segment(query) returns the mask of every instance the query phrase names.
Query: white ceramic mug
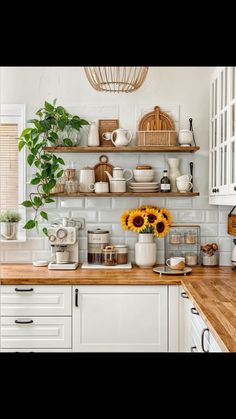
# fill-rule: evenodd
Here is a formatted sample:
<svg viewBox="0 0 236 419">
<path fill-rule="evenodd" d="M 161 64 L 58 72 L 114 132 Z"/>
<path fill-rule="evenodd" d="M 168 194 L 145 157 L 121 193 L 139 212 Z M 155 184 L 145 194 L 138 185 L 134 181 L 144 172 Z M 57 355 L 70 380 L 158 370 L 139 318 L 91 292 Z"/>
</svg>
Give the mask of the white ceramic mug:
<svg viewBox="0 0 236 419">
<path fill-rule="evenodd" d="M 179 131 L 179 136 L 178 141 L 181 146 L 189 146 L 191 145 L 193 140 L 193 136 L 192 131 L 191 131 L 187 129 L 184 129 Z"/>
<path fill-rule="evenodd" d="M 103 139 L 109 141 L 107 140 L 111 140 L 112 136 L 112 132 L 106 132 L 102 134 L 102 137 Z"/>
<path fill-rule="evenodd" d="M 185 265 L 185 258 L 183 257 L 172 257 L 166 260 L 166 262 L 167 266 L 174 270 L 177 269 L 181 270 L 184 269 Z"/>
<path fill-rule="evenodd" d="M 56 251 L 56 263 L 65 263 L 69 261 L 69 251 L 63 250 L 65 251 Z"/>
<path fill-rule="evenodd" d="M 176 178 L 176 181 L 178 181 L 182 182 L 187 181 L 187 182 L 192 180 L 192 175 L 186 174 L 179 176 Z"/>
<path fill-rule="evenodd" d="M 100 193 L 105 193 L 109 192 L 109 186 L 108 182 L 95 182 L 97 183 L 93 183 L 89 184 L 89 189 L 91 192 Z"/>
<path fill-rule="evenodd" d="M 190 191 L 193 186 L 193 184 L 191 182 L 187 181 L 176 181 L 176 185 L 179 192 L 181 193 L 185 193 Z"/>
</svg>

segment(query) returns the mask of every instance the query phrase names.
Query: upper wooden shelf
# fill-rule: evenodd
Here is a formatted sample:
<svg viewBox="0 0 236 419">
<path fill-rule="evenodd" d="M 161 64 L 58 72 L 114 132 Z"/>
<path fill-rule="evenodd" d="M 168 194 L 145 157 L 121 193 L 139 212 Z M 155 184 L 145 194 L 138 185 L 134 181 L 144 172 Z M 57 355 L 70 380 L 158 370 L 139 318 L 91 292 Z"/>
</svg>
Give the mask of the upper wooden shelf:
<svg viewBox="0 0 236 419">
<path fill-rule="evenodd" d="M 111 153 L 118 152 L 175 152 L 190 152 L 192 153 L 198 151 L 201 147 L 187 146 L 157 146 L 141 146 L 111 147 L 102 147 L 104 146 L 92 147 L 85 146 L 65 147 L 59 146 L 57 147 L 44 147 L 45 151 L 57 153 L 69 153 L 73 152 L 80 153 L 94 153 L 113 152 Z"/>
<path fill-rule="evenodd" d="M 73 197 L 116 197 L 120 196 L 127 197 L 187 197 L 185 196 L 190 197 L 199 196 L 199 192 L 188 192 L 184 193 L 176 192 L 152 192 L 148 193 L 148 192 L 143 193 L 137 192 L 111 193 L 112 192 L 102 193 L 96 193 L 90 192 L 86 193 L 80 192 L 75 192 L 77 193 L 66 194 L 68 193 L 63 193 L 51 194 L 52 197 L 64 197 L 68 198 Z"/>
</svg>

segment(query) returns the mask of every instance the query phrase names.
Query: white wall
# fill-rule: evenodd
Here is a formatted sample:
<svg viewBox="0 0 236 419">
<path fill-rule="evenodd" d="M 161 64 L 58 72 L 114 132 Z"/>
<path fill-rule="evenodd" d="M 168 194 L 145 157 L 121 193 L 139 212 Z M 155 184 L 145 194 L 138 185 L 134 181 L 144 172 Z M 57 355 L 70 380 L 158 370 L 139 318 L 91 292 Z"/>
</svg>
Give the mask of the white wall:
<svg viewBox="0 0 236 419">
<path fill-rule="evenodd" d="M 4 67 L 1 72 L 1 103 L 25 103 L 27 108 L 27 119 L 31 118 L 36 110 L 42 105 L 45 99 L 51 101 L 56 97 L 59 103 L 71 111 L 89 119 L 109 117 L 119 117 L 120 126 L 133 130 L 134 135 L 137 128 L 137 120 L 140 112 L 156 105 L 174 112 L 174 116 L 179 119 L 178 128 L 189 128 L 188 118 L 192 117 L 197 144 L 201 147 L 199 153 L 172 155 L 181 159 L 180 169 L 182 173 L 188 172 L 190 160 L 194 162 L 194 189 L 200 191 L 200 196 L 193 198 L 104 198 L 58 199 L 55 209 L 51 206 L 49 212 L 51 221 L 59 215 L 72 216 L 82 216 L 87 220 L 86 228 L 101 226 L 109 228 L 113 242 L 127 242 L 130 247 L 132 260 L 134 244 L 137 240 L 137 236 L 130 232 L 125 233 L 120 229 L 119 218 L 123 210 L 137 206 L 144 203 L 151 203 L 161 206 L 166 206 L 172 213 L 174 217 L 174 222 L 189 222 L 201 224 L 202 243 L 217 241 L 221 247 L 220 261 L 222 265 L 230 264 L 230 255 L 232 238 L 227 235 L 226 224 L 227 215 L 229 207 L 208 206 L 208 124 L 209 102 L 209 77 L 212 69 L 207 67 L 154 67 L 150 68 L 144 85 L 136 92 L 129 94 L 114 94 L 97 92 L 89 85 L 82 67 L 26 67 L 10 68 Z M 46 238 L 39 237 L 36 233 L 31 231 L 28 242 L 14 245 L 9 243 L 3 246 L 3 260 L 11 262 L 29 262 L 37 258 L 49 258 L 49 247 Z M 134 168 L 139 163 L 151 163 L 155 169 L 155 176 L 158 181 L 164 167 L 167 167 L 166 154 L 139 153 L 135 154 L 110 154 L 108 156 L 112 165 L 120 165 L 125 168 Z M 73 160 L 78 170 L 85 165 L 95 165 L 98 161 L 99 154 L 69 154 L 64 156 L 66 161 Z M 80 240 L 81 248 L 81 259 L 86 259 L 86 231 L 82 231 Z M 164 239 L 158 239 L 158 262 L 162 263 L 164 259 Z M 86 142 L 86 133 L 81 141 Z"/>
</svg>

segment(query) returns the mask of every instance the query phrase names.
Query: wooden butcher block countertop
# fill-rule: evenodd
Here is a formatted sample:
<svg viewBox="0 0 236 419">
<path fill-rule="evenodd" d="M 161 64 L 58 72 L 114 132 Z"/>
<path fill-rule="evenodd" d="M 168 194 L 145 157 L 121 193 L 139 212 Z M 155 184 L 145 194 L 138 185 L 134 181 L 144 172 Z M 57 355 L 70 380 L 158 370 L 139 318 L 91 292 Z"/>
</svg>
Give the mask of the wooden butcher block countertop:
<svg viewBox="0 0 236 419">
<path fill-rule="evenodd" d="M 202 317 L 224 351 L 236 352 L 236 271 L 233 271 L 231 267 L 197 267 L 193 268 L 192 273 L 185 276 L 173 275 L 160 275 L 152 271 L 152 269 L 142 269 L 135 267 L 130 270 L 111 270 L 101 269 L 89 270 L 79 268 L 73 271 L 57 271 L 49 270 L 44 267 L 35 267 L 30 264 L 2 264 L 0 268 L 0 281 L 2 285 L 75 285 L 178 285 L 182 285 L 185 290 L 188 294 Z"/>
</svg>

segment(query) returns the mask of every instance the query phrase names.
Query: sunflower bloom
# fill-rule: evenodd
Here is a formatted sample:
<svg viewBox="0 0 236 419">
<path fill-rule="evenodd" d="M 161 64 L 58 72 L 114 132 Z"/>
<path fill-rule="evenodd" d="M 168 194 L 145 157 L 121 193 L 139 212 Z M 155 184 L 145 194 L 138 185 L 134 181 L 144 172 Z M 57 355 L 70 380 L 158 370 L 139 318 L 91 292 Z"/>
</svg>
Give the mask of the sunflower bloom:
<svg viewBox="0 0 236 419">
<path fill-rule="evenodd" d="M 148 219 L 148 224 L 152 226 L 155 224 L 159 216 L 158 210 L 153 208 L 149 208 L 146 210 L 146 214 Z"/>
<path fill-rule="evenodd" d="M 135 211 L 131 211 L 128 220 L 128 226 L 131 231 L 139 233 L 144 231 L 146 228 L 148 224 L 147 216 L 142 211 L 138 210 L 133 210 Z"/>
<path fill-rule="evenodd" d="M 159 212 L 160 212 L 167 221 L 169 224 L 170 225 L 172 221 L 172 217 L 169 211 L 165 208 L 161 208 Z"/>
<path fill-rule="evenodd" d="M 167 220 L 164 216 L 159 216 L 154 226 L 154 232 L 153 230 L 154 236 L 159 237 L 164 237 L 167 233 L 169 229 L 169 224 Z"/>
<path fill-rule="evenodd" d="M 128 224 L 128 220 L 130 215 L 130 211 L 126 211 L 121 215 L 120 219 L 121 225 L 123 230 L 127 230 L 125 231 L 129 230 Z"/>
</svg>

